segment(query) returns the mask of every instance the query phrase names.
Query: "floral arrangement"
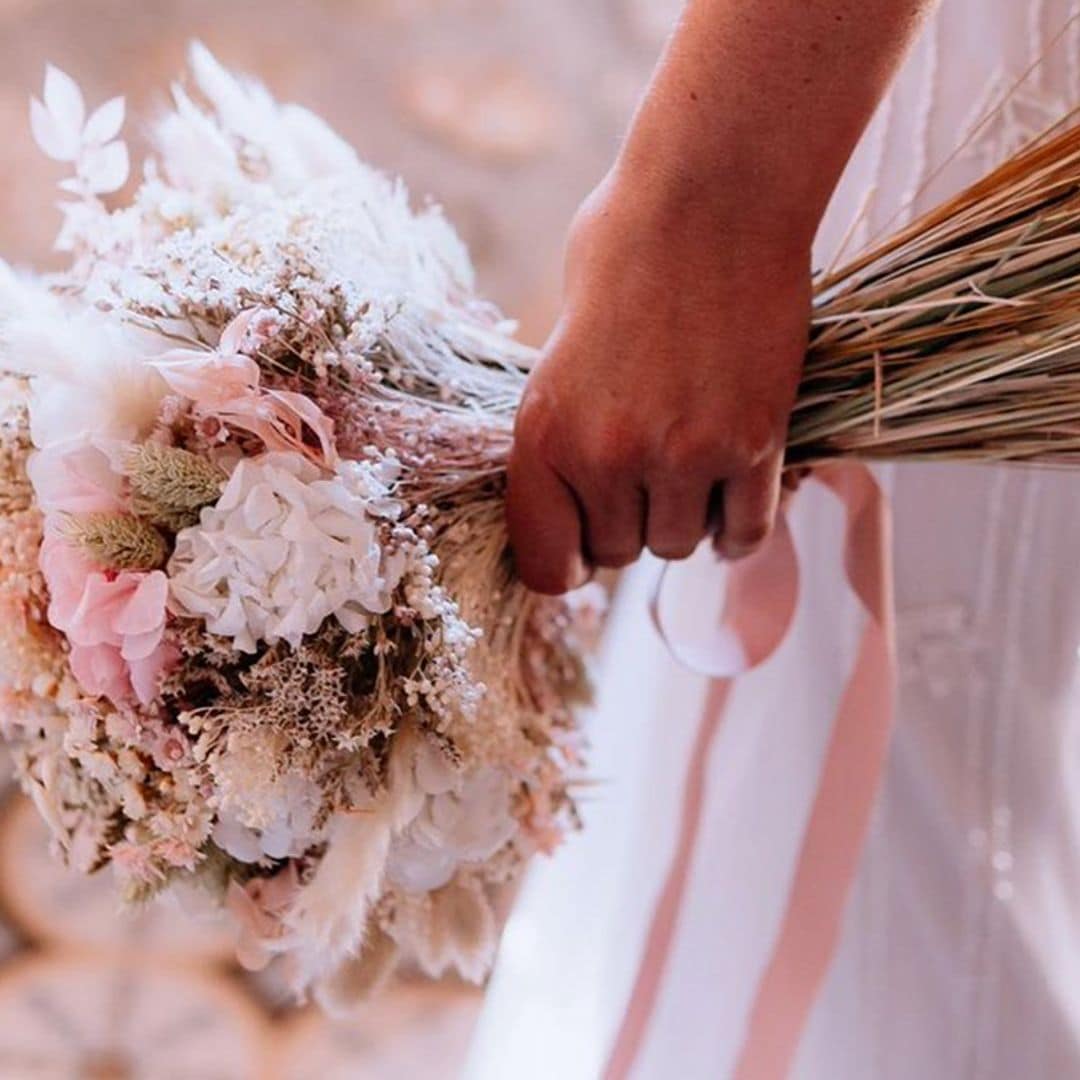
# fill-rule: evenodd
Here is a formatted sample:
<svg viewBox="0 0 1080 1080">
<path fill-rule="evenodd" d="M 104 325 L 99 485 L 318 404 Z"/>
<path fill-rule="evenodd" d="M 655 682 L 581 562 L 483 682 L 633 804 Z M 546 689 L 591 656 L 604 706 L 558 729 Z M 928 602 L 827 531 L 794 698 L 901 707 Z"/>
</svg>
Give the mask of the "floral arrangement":
<svg viewBox="0 0 1080 1080">
<path fill-rule="evenodd" d="M 513 578 L 500 511 L 512 421 L 529 358 L 497 311 L 476 297 L 467 253 L 436 207 L 413 213 L 403 186 L 370 169 L 316 117 L 228 74 L 203 47 L 192 47 L 193 89 L 173 88 L 174 108 L 156 125 L 156 153 L 126 202 L 114 195 L 129 183 L 123 100 L 113 99 L 88 116 L 78 86 L 53 67 L 30 115 L 40 149 L 69 168 L 57 247 L 71 258 L 65 272 L 36 278 L 0 268 L 0 723 L 22 778 L 67 860 L 85 872 L 111 864 L 132 900 L 189 884 L 203 885 L 239 918 L 241 960 L 253 967 L 281 955 L 295 985 L 343 1006 L 377 985 L 402 957 L 435 976 L 451 969 L 474 981 L 486 974 L 497 937 L 492 895 L 576 822 L 572 790 L 583 762 L 572 706 L 587 695 L 582 657 L 603 599 L 591 588 L 561 601 L 531 595 Z"/>
</svg>

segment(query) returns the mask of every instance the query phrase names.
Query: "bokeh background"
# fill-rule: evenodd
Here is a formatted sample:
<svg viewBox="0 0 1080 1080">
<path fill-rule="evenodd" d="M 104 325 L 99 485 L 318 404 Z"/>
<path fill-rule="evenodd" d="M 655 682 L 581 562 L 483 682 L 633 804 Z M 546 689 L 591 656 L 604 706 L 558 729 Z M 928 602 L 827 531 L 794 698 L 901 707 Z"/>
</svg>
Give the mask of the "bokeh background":
<svg viewBox="0 0 1080 1080">
<path fill-rule="evenodd" d="M 0 0 L 0 258 L 41 268 L 53 264 L 58 168 L 38 153 L 29 135 L 27 98 L 39 90 L 47 61 L 73 74 L 93 104 L 122 92 L 130 103 L 127 135 L 138 159 L 146 148 L 138 125 L 165 107 L 170 81 L 182 77 L 186 44 L 200 38 L 228 65 L 263 79 L 278 98 L 311 106 L 357 147 L 365 159 L 406 178 L 417 200 L 428 196 L 443 204 L 472 249 L 484 292 L 520 321 L 522 338 L 540 344 L 558 311 L 563 239 L 576 206 L 607 167 L 681 0 L 243 0 Z M 234 969 L 223 928 L 195 921 L 178 908 L 157 907 L 135 918 L 118 910 L 108 878 L 76 879 L 50 858 L 44 827 L 11 785 L 0 767 L 0 1080 L 440 1080 L 457 1077 L 483 993 L 456 983 L 433 985 L 406 980 L 348 1024 L 335 1024 L 290 1002 L 271 974 L 253 979 Z"/>
</svg>

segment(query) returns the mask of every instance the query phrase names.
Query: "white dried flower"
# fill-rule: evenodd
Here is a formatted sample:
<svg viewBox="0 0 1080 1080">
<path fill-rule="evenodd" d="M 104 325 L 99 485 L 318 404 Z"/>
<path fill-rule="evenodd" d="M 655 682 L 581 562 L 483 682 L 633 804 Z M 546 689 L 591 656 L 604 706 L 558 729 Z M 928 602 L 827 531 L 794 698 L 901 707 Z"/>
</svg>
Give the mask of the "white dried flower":
<svg viewBox="0 0 1080 1080">
<path fill-rule="evenodd" d="M 33 99 L 31 103 L 31 126 L 36 143 L 52 160 L 73 163 L 77 175 L 60 183 L 63 189 L 78 195 L 90 196 L 115 192 L 126 183 L 129 170 L 129 157 L 125 143 L 116 139 L 124 122 L 125 110 L 123 98 L 113 98 L 97 109 L 87 119 L 85 102 L 80 88 L 69 75 L 51 65 L 46 72 L 43 100 Z"/>
<path fill-rule="evenodd" d="M 305 635 L 314 634 L 331 615 L 349 632 L 358 632 L 368 624 L 371 615 L 386 612 L 405 568 L 403 557 L 386 556 L 380 547 L 378 521 L 392 506 L 389 490 L 373 466 L 346 464 L 330 478 L 298 453 L 271 453 L 239 462 L 217 504 L 202 511 L 200 524 L 179 532 L 169 570 L 172 605 L 177 614 L 204 619 L 210 633 L 232 639 L 239 650 L 253 653 L 258 642 L 273 644 L 285 640 L 296 649 Z"/>
<path fill-rule="evenodd" d="M 432 746 L 423 743 L 418 749 L 414 770 L 416 785 L 426 796 L 419 812 L 405 830 L 393 839 L 387 864 L 388 877 L 395 885 L 409 892 L 424 892 L 440 888 L 452 880 L 460 864 L 486 860 L 507 842 L 518 829 L 511 814 L 509 777 L 502 769 L 481 767 L 464 774 L 457 770 Z"/>
</svg>

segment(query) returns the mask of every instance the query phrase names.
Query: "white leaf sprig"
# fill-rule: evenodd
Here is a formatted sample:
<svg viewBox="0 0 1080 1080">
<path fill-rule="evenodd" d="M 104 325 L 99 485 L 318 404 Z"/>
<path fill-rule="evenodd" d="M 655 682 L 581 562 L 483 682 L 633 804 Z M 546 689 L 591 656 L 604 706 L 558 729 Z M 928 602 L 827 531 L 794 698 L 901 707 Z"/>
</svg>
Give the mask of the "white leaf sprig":
<svg viewBox="0 0 1080 1080">
<path fill-rule="evenodd" d="M 116 192 L 126 183 L 129 171 L 129 157 L 126 144 L 117 138 L 124 122 L 125 106 L 123 97 L 112 98 L 87 117 L 85 101 L 78 84 L 66 73 L 51 65 L 47 68 L 42 99 L 32 98 L 30 110 L 31 127 L 36 143 L 47 156 L 56 161 L 73 163 L 76 174 L 60 182 L 60 188 L 84 198 Z"/>
</svg>

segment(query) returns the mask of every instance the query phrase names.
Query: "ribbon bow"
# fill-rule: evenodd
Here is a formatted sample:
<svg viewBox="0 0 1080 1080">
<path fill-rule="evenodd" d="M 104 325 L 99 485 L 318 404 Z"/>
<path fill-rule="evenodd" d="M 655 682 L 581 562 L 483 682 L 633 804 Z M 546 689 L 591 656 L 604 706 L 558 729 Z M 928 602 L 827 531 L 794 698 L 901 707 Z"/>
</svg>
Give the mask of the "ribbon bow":
<svg viewBox="0 0 1080 1080">
<path fill-rule="evenodd" d="M 883 771 L 894 714 L 895 662 L 889 515 L 885 496 L 868 467 L 844 462 L 820 467 L 812 475 L 840 500 L 846 514 L 845 573 L 849 585 L 865 612 L 866 619 L 854 666 L 834 720 L 820 780 L 801 845 L 787 906 L 767 968 L 758 985 L 733 1080 L 780 1080 L 787 1075 L 838 941 L 844 909 L 856 872 Z M 705 798 L 708 751 L 720 727 L 736 676 L 767 661 L 785 638 L 799 602 L 798 562 L 791 531 L 782 520 L 763 551 L 727 570 L 726 598 L 719 623 L 698 643 L 681 640 L 668 626 L 662 577 L 651 609 L 655 623 L 677 660 L 712 679 L 688 766 L 676 850 L 656 907 L 630 1000 L 604 1074 L 605 1080 L 623 1080 L 630 1075 L 643 1044 L 665 972 L 699 834 Z"/>
</svg>

